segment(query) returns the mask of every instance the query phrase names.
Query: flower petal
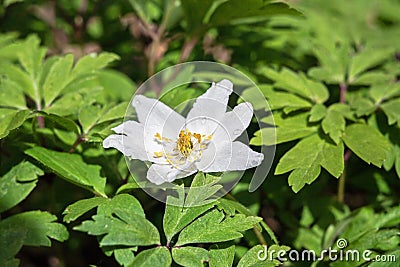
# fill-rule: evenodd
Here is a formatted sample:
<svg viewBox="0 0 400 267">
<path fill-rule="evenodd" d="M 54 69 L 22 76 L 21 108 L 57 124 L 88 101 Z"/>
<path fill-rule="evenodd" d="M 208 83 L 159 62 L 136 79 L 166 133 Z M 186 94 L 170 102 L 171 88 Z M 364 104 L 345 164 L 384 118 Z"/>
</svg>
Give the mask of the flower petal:
<svg viewBox="0 0 400 267">
<path fill-rule="evenodd" d="M 165 182 L 171 182 L 177 179 L 186 177 L 196 172 L 196 169 L 192 167 L 192 168 L 185 170 L 179 170 L 175 168 L 171 165 L 166 165 L 152 164 L 147 173 L 147 179 L 151 182 L 157 185 L 159 185 Z"/>
<path fill-rule="evenodd" d="M 143 132 L 143 125 L 135 121 L 126 121 L 111 129 L 112 130 L 116 133 L 119 134 L 123 134 L 128 135 L 132 134 L 135 135 L 139 133 L 139 132 Z"/>
<path fill-rule="evenodd" d="M 140 122 L 146 126 L 149 125 L 156 125 L 162 129 L 162 135 L 171 138 L 176 138 L 185 122 L 185 118 L 181 115 L 160 101 L 156 99 L 146 97 L 142 95 L 136 95 L 131 103 L 136 110 L 139 122 Z"/>
<path fill-rule="evenodd" d="M 143 142 L 137 142 L 137 138 L 136 140 L 131 140 L 134 142 L 125 141 L 129 138 L 128 137 L 123 135 L 109 135 L 103 142 L 103 147 L 106 148 L 116 148 L 126 156 L 130 157 L 134 159 L 138 159 L 144 161 L 144 160 L 148 160 L 148 156 L 143 146 Z"/>
<path fill-rule="evenodd" d="M 149 161 L 162 164 L 167 164 L 166 160 L 163 158 L 159 158 L 154 156 L 154 152 L 158 152 L 163 151 L 163 146 L 152 140 L 144 137 L 146 136 L 143 125 L 135 121 L 126 121 L 111 130 L 119 134 L 117 135 L 111 135 L 106 138 L 103 142 L 103 147 L 108 148 L 112 147 L 117 149 L 125 155 L 133 159 L 138 159 L 144 161 Z"/>
<path fill-rule="evenodd" d="M 229 140 L 233 141 L 243 133 L 250 123 L 251 119 L 253 115 L 253 108 L 251 104 L 247 102 L 235 106 L 233 110 L 224 114 L 224 116 L 220 122 L 219 126 L 216 129 L 213 136 L 213 142 L 221 142 L 225 140 Z"/>
<path fill-rule="evenodd" d="M 261 164 L 262 160 L 264 159 L 264 155 L 260 153 L 254 151 L 246 145 L 238 141 L 233 142 L 226 141 L 222 142 L 213 142 L 204 152 L 202 157 L 200 161 L 196 163 L 197 168 L 201 171 L 206 172 L 211 172 L 234 171 L 244 170 L 255 167 Z"/>
<path fill-rule="evenodd" d="M 221 120 L 225 113 L 229 97 L 233 90 L 233 84 L 228 80 L 224 79 L 218 83 L 213 83 L 211 87 L 202 95 L 197 98 L 191 110 L 190 110 L 186 119 L 186 123 L 190 123 L 191 130 L 195 132 L 202 133 L 204 128 L 211 128 L 211 131 L 215 130 L 215 128 L 218 124 L 216 123 Z M 211 125 L 204 125 L 209 124 Z"/>
</svg>

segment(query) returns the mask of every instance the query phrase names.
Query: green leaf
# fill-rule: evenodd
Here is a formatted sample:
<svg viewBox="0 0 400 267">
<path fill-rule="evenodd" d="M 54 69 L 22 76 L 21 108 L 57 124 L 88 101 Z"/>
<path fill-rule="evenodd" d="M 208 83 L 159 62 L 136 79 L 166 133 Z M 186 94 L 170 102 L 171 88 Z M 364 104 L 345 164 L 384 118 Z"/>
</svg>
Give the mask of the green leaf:
<svg viewBox="0 0 400 267">
<path fill-rule="evenodd" d="M 98 105 L 92 105 L 86 106 L 81 109 L 78 117 L 84 133 L 87 133 L 97 125 L 101 123 L 107 122 L 122 118 L 125 114 L 128 104 L 126 101 L 115 106 L 111 107 L 111 105 L 104 105 L 102 108 Z"/>
<path fill-rule="evenodd" d="M 313 49 L 315 55 L 318 59 L 321 66 L 319 67 L 310 68 L 308 71 L 308 75 L 314 79 L 326 82 L 330 84 L 337 84 L 345 82 L 345 78 L 347 71 L 349 58 L 348 54 L 350 49 L 348 44 L 343 44 L 331 47 L 326 47 L 323 45 L 315 46 Z M 330 38 L 330 43 L 333 43 Z"/>
<path fill-rule="evenodd" d="M 64 225 L 55 222 L 57 217 L 47 212 L 37 211 L 30 211 L 28 212 L 20 213 L 4 219 L 0 221 L 0 247 L 2 248 L 0 251 L 0 263 L 12 260 L 15 254 L 20 250 L 23 245 L 30 246 L 50 246 L 51 244 L 50 238 L 60 241 L 64 241 L 68 239 L 68 232 Z"/>
<path fill-rule="evenodd" d="M 359 117 L 363 116 L 367 116 L 371 114 L 371 113 L 375 111 L 376 107 L 370 99 L 364 98 L 358 97 L 360 98 L 353 99 L 355 100 L 351 102 L 351 107 L 356 110 L 355 111 L 356 115 Z"/>
<path fill-rule="evenodd" d="M 381 103 L 392 98 L 400 95 L 400 83 L 396 82 L 397 83 L 389 82 L 387 83 L 381 83 L 372 85 L 369 91 L 369 93 L 371 97 L 375 102 L 376 103 Z"/>
<path fill-rule="evenodd" d="M 100 107 L 96 105 L 93 105 L 84 107 L 80 110 L 79 117 L 79 121 L 82 127 L 83 132 L 86 133 L 94 126 L 100 117 L 101 115 L 101 107 Z"/>
<path fill-rule="evenodd" d="M 26 103 L 22 88 L 21 88 L 19 84 L 7 78 L 3 78 L 1 79 L 0 88 L 0 106 L 9 107 L 14 107 L 20 109 L 26 109 Z"/>
<path fill-rule="evenodd" d="M 134 256 L 133 252 L 137 250 L 136 249 L 128 248 L 122 248 L 118 249 L 115 249 L 113 250 L 114 256 L 117 262 L 122 266 L 130 266 L 133 262 L 135 257 Z"/>
<path fill-rule="evenodd" d="M 138 189 L 142 187 L 134 180 L 131 181 L 119 187 L 116 193 L 117 194 L 123 193 L 131 191 L 135 189 Z"/>
<path fill-rule="evenodd" d="M 25 71 L 26 71 L 35 83 L 37 77 L 44 58 L 46 53 L 46 49 L 41 47 L 40 46 L 40 39 L 35 35 L 31 35 L 25 39 L 21 45 L 21 49 L 17 53 L 18 58 L 20 63 Z M 38 88 L 35 90 L 39 90 Z"/>
<path fill-rule="evenodd" d="M 185 207 L 201 206 L 215 201 L 215 199 L 210 198 L 218 191 L 222 188 L 222 185 L 216 183 L 220 182 L 220 177 L 207 174 L 206 176 L 203 172 L 198 172 L 194 178 L 185 200 Z"/>
<path fill-rule="evenodd" d="M 4 0 L 3 5 L 5 7 L 7 7 L 12 4 L 19 2 L 23 2 L 25 0 Z"/>
<path fill-rule="evenodd" d="M 235 246 L 233 245 L 228 245 L 222 244 L 224 245 L 216 244 L 218 245 L 213 245 L 210 249 L 210 259 L 209 266 L 212 267 L 222 267 L 233 266 L 234 257 L 235 253 Z"/>
<path fill-rule="evenodd" d="M 203 22 L 205 16 L 212 5 L 214 1 L 210 0 L 189 0 L 185 1 L 182 1 L 181 3 L 183 11 L 185 16 L 185 20 L 187 21 L 187 30 L 189 34 L 196 34 L 200 31 L 201 31 L 204 26 Z"/>
<path fill-rule="evenodd" d="M 365 71 L 377 65 L 390 58 L 393 54 L 393 49 L 391 48 L 378 49 L 370 47 L 367 47 L 359 53 L 355 55 L 352 59 L 350 63 L 349 74 L 349 81 L 354 80 L 356 76 Z"/>
<path fill-rule="evenodd" d="M 209 252 L 203 248 L 197 247 L 181 247 L 179 248 L 173 248 L 172 251 L 172 256 L 174 261 L 178 264 L 185 267 L 203 267 L 205 262 L 209 262 Z"/>
<path fill-rule="evenodd" d="M 64 117 L 54 114 L 49 114 L 45 112 L 42 112 L 36 111 L 36 114 L 41 114 L 39 115 L 44 117 L 44 118 L 53 122 L 64 129 L 68 130 L 68 131 L 76 133 L 78 136 L 81 132 L 77 124 L 72 120 L 68 118 Z"/>
<path fill-rule="evenodd" d="M 74 228 L 76 230 L 87 232 L 91 235 L 102 236 L 104 235 L 100 242 L 100 246 L 114 246 L 118 245 L 135 246 L 144 246 L 156 244 L 160 244 L 160 238 L 157 228 L 147 220 L 146 221 L 144 212 L 138 200 L 132 196 L 126 194 L 116 195 L 113 199 L 105 201 L 98 206 L 97 215 L 92 216 L 93 220 L 84 221 L 81 225 Z"/>
<path fill-rule="evenodd" d="M 232 216 L 235 214 L 235 210 L 245 215 L 250 216 L 254 216 L 254 214 L 246 207 L 242 204 L 236 201 L 230 200 L 225 198 L 221 198 L 218 202 L 218 209 L 223 209 L 228 215 Z M 275 244 L 278 244 L 278 241 L 274 233 L 267 224 L 263 221 L 259 222 L 263 228 L 267 232 L 271 239 Z"/>
<path fill-rule="evenodd" d="M 182 85 L 177 85 L 177 87 L 173 89 L 169 89 L 163 88 L 161 101 L 168 105 L 169 106 L 173 107 L 177 107 L 178 109 L 177 111 L 178 113 L 186 109 L 190 105 L 190 101 L 187 100 L 190 99 L 195 99 L 201 95 L 203 91 L 193 88 L 188 88 L 188 84 L 184 84 Z M 178 79 L 182 77 L 176 77 L 178 78 L 174 79 L 173 83 L 178 83 Z M 186 80 L 189 76 L 183 76 Z M 169 82 L 168 87 L 173 86 Z M 163 92 L 165 91 L 166 93 Z"/>
<path fill-rule="evenodd" d="M 382 109 L 386 115 L 388 119 L 388 124 L 390 125 L 394 124 L 399 121 L 400 121 L 400 98 L 396 98 L 396 99 L 383 103 L 381 106 Z"/>
<path fill-rule="evenodd" d="M 93 221 L 85 221 L 79 226 L 73 228 L 76 230 L 86 232 L 91 235 L 97 235 L 95 236 L 105 235 L 100 242 L 100 246 L 113 246 L 117 245 L 136 246 L 145 246 L 157 244 L 160 244 L 160 238 L 156 227 L 153 226 L 150 222 L 140 215 L 134 214 L 124 218 L 119 218 L 119 212 L 117 211 L 114 216 L 106 215 L 93 215 Z"/>
<path fill-rule="evenodd" d="M 301 190 L 304 186 L 306 184 L 310 184 L 319 176 L 321 169 L 320 165 L 316 164 L 316 163 L 306 167 L 301 167 L 293 170 L 289 176 L 288 179 L 289 186 L 291 186 L 293 191 L 296 193 Z"/>
<path fill-rule="evenodd" d="M 14 32 L 10 32 L 8 33 L 2 33 L 0 36 L 0 48 L 6 47 L 14 42 L 15 42 L 15 40 L 18 36 L 18 34 Z"/>
<path fill-rule="evenodd" d="M 159 247 L 150 249 L 143 251 L 136 256 L 131 266 L 132 267 L 168 267 L 170 266 L 172 262 L 171 255 L 169 251 L 166 247 Z"/>
<path fill-rule="evenodd" d="M 97 54 L 93 53 L 85 56 L 78 61 L 72 71 L 72 76 L 75 77 L 85 73 L 96 72 L 94 71 L 98 70 L 102 69 L 106 67 L 112 62 L 119 59 L 119 56 L 115 54 L 111 53 L 103 52 L 104 53 Z"/>
<path fill-rule="evenodd" d="M 371 71 L 365 72 L 356 77 L 355 78 L 354 80 L 350 81 L 349 80 L 349 84 L 354 85 L 365 85 L 378 84 L 387 83 L 393 80 L 393 76 L 381 70 L 373 70 L 375 71 Z"/>
<path fill-rule="evenodd" d="M 271 3 L 271 1 L 253 0 L 249 0 L 245 2 L 238 0 L 229 0 L 231 1 L 226 1 L 219 5 L 214 11 L 209 19 L 209 23 L 214 26 L 216 26 L 230 23 L 240 19 L 242 19 L 241 22 L 247 22 L 243 19 L 258 18 L 266 19 L 274 15 L 279 15 L 284 14 L 295 15 L 300 14 L 295 10 L 290 8 L 284 3 Z"/>
<path fill-rule="evenodd" d="M 387 171 L 391 170 L 395 163 L 396 157 L 396 153 L 397 147 L 394 145 L 392 145 L 391 148 L 388 153 L 387 157 L 383 163 L 383 166 L 386 171 Z"/>
<path fill-rule="evenodd" d="M 316 122 L 322 120 L 325 116 L 327 112 L 327 109 L 325 105 L 321 104 L 317 104 L 313 106 L 310 112 L 309 122 Z"/>
<path fill-rule="evenodd" d="M 286 68 L 284 68 L 279 72 L 271 69 L 265 68 L 262 73 L 263 74 L 274 81 L 275 81 L 274 87 L 279 88 L 288 92 L 296 94 L 310 100 L 315 103 L 324 103 L 328 99 L 329 95 L 328 90 L 324 84 L 320 83 L 307 78 L 303 73 L 298 74 Z"/>
<path fill-rule="evenodd" d="M 345 121 L 344 117 L 340 113 L 330 109 L 328 109 L 328 111 L 325 117 L 322 122 L 322 128 L 325 133 L 329 135 L 332 140 L 337 144 L 340 142 L 342 133 L 344 131 L 345 127 Z"/>
<path fill-rule="evenodd" d="M 73 92 L 64 95 L 60 98 L 56 100 L 55 101 L 50 107 L 47 107 L 42 110 L 46 112 L 46 113 L 64 117 L 67 120 L 66 116 L 73 115 L 77 115 L 82 106 L 89 104 L 94 102 L 94 99 L 88 99 L 88 95 L 77 93 L 79 92 Z"/>
<path fill-rule="evenodd" d="M 10 132 L 11 131 L 21 126 L 30 115 L 32 113 L 28 110 L 19 110 L 0 108 L 0 139 L 1 139 L 7 136 Z"/>
<path fill-rule="evenodd" d="M 289 177 L 289 183 L 294 192 L 298 192 L 306 184 L 311 184 L 318 176 L 320 172 L 320 166 L 326 169 L 329 173 L 335 177 L 339 177 L 343 171 L 344 167 L 344 160 L 343 156 L 344 148 L 342 141 L 337 145 L 331 143 L 323 139 L 319 135 L 315 134 L 304 139 L 299 142 L 281 158 L 276 168 L 275 173 L 277 175 L 285 173 L 294 170 Z M 307 154 L 307 158 L 303 156 Z"/>
<path fill-rule="evenodd" d="M 400 148 L 398 147 L 397 146 L 397 151 L 395 165 L 395 169 L 399 178 L 400 178 Z"/>
<path fill-rule="evenodd" d="M 353 124 L 348 126 L 344 132 L 342 138 L 345 143 L 356 155 L 369 164 L 371 163 L 377 167 L 381 167 L 383 162 L 386 158 L 388 151 L 389 153 L 390 146 L 387 141 L 378 130 L 368 125 L 362 124 Z"/>
<path fill-rule="evenodd" d="M 68 206 L 63 212 L 64 218 L 63 217 L 64 222 L 70 223 L 70 222 L 74 221 L 81 216 L 90 210 L 98 206 L 106 201 L 107 201 L 107 199 L 102 197 L 95 197 L 93 198 L 80 200 Z"/>
<path fill-rule="evenodd" d="M 166 0 L 168 1 L 164 1 L 163 14 L 161 25 L 164 24 L 167 31 L 171 30 L 175 27 L 182 21 L 183 17 L 183 10 L 181 5 L 177 5 L 175 1 L 173 0 Z"/>
<path fill-rule="evenodd" d="M 106 196 L 104 191 L 105 187 L 106 179 L 100 176 L 101 167 L 97 165 L 90 165 L 84 162 L 80 156 L 76 154 L 71 154 L 63 152 L 58 152 L 39 147 L 34 147 L 25 151 L 26 154 L 32 157 L 50 169 L 59 176 L 72 183 L 82 187 L 102 196 Z M 68 165 L 64 163 L 68 161 Z"/>
<path fill-rule="evenodd" d="M 298 109 L 309 108 L 313 105 L 310 102 L 302 98 L 291 93 L 277 92 L 273 92 L 273 93 L 266 96 L 269 104 L 271 108 L 271 110 L 275 110 L 285 108 L 289 108 L 287 107 Z"/>
<path fill-rule="evenodd" d="M 0 62 L 0 74 L 4 75 L 4 78 L 2 80 L 6 79 L 15 83 L 18 85 L 18 88 L 21 88 L 25 94 L 26 94 L 37 103 L 39 101 L 40 97 L 38 89 L 27 73 L 22 70 L 21 68 L 16 66 L 16 65 L 5 62 Z"/>
<path fill-rule="evenodd" d="M 51 67 L 47 75 L 42 88 L 43 95 L 45 106 L 50 106 L 55 99 L 62 91 L 69 82 L 70 80 L 70 74 L 74 59 L 73 54 L 66 55 L 68 56 L 58 58 Z"/>
<path fill-rule="evenodd" d="M 354 115 L 354 113 L 351 109 L 349 105 L 341 103 L 336 103 L 329 106 L 329 108 L 332 112 L 333 111 L 340 113 L 342 116 L 349 120 L 355 121 L 357 120 Z"/>
<path fill-rule="evenodd" d="M 316 132 L 318 128 L 313 124 L 308 122 L 309 113 L 307 112 L 297 114 L 291 114 L 287 115 L 282 113 L 274 114 L 273 119 L 275 120 L 271 122 L 272 125 L 274 122 L 277 128 L 264 128 L 260 130 L 255 132 L 255 137 L 250 140 L 250 144 L 255 145 L 271 145 L 278 144 L 294 140 L 305 137 L 311 134 Z M 263 123 L 264 122 L 268 123 L 270 122 L 266 120 L 272 119 L 272 116 L 261 119 Z"/>
<path fill-rule="evenodd" d="M 183 202 L 181 206 L 173 205 L 169 204 L 172 200 L 170 195 L 167 199 L 167 203 L 164 216 L 163 223 L 164 231 L 168 242 L 170 242 L 173 236 L 180 232 L 180 231 L 205 212 L 213 207 L 215 203 L 210 203 L 202 206 L 188 207 L 183 207 Z"/>
<path fill-rule="evenodd" d="M 295 129 L 297 128 L 290 128 L 278 127 L 276 128 L 270 127 L 268 128 L 264 128 L 255 132 L 254 135 L 255 135 L 250 141 L 250 145 L 259 145 L 257 146 L 264 145 L 269 146 L 271 145 L 283 143 L 302 138 L 310 135 L 311 134 L 316 132 L 316 127 L 310 127 Z"/>
<path fill-rule="evenodd" d="M 206 214 L 198 218 L 188 226 L 181 231 L 176 245 L 179 246 L 190 243 L 207 243 L 228 241 L 244 236 L 240 233 L 251 228 L 262 219 L 258 217 L 248 216 L 238 214 L 233 217 L 225 217 L 224 213 L 214 209 Z"/>
<path fill-rule="evenodd" d="M 22 162 L 15 166 L 0 179 L 0 213 L 16 205 L 28 196 L 29 194 L 35 187 L 39 176 L 44 175 L 43 171 L 31 163 L 29 162 Z"/>
<path fill-rule="evenodd" d="M 16 39 L 19 35 L 15 32 L 11 32 L 9 33 L 2 33 L 0 37 L 0 58 L 5 61 L 6 60 L 15 61 L 17 56 L 16 54 L 18 49 L 19 49 L 19 43 Z M 14 1 L 12 0 L 8 0 L 8 2 Z"/>
<path fill-rule="evenodd" d="M 128 76 L 121 72 L 116 71 L 111 69 L 105 69 L 97 71 L 97 76 L 99 83 L 104 88 L 103 93 L 105 95 L 105 99 L 100 103 L 106 103 L 110 101 L 114 101 L 118 102 L 125 101 L 129 101 L 136 89 L 136 85 L 133 82 Z"/>
<path fill-rule="evenodd" d="M 237 103 L 250 102 L 255 110 L 266 109 L 268 109 L 268 103 L 266 102 L 264 97 L 260 97 L 260 93 L 264 95 L 266 97 L 269 95 L 274 93 L 273 86 L 268 84 L 260 84 L 256 87 L 251 87 L 246 89 L 241 93 Z"/>
<path fill-rule="evenodd" d="M 132 6 L 134 10 L 141 20 L 145 21 L 146 23 L 150 23 L 155 20 L 159 19 L 161 10 L 160 9 L 154 1 L 142 0 L 129 0 L 129 2 Z"/>
<path fill-rule="evenodd" d="M 129 104 L 128 102 L 122 102 L 110 108 L 107 108 L 104 113 L 97 122 L 98 124 L 122 118 L 125 114 Z"/>
<path fill-rule="evenodd" d="M 141 216 L 145 219 L 145 214 L 143 209 L 139 201 L 134 197 L 128 194 L 119 194 L 111 199 L 107 199 L 107 201 L 101 204 L 98 209 L 98 214 L 107 215 L 111 215 L 117 211 L 119 215 L 123 219 L 130 216 L 131 214 L 135 214 Z"/>
</svg>

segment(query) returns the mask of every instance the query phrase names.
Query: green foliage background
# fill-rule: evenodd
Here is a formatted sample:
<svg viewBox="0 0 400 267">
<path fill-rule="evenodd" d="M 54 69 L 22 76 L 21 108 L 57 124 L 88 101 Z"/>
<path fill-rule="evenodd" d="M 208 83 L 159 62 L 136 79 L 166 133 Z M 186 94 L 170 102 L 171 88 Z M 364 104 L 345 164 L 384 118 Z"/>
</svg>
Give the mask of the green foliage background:
<svg viewBox="0 0 400 267">
<path fill-rule="evenodd" d="M 0 10 L 0 241 L 0 266 L 280 266 L 361 266 L 398 266 L 392 262 L 330 262 L 327 257 L 318 262 L 280 262 L 276 257 L 267 261 L 257 261 L 257 253 L 266 244 L 270 250 L 309 249 L 319 253 L 328 248 L 337 248 L 336 240 L 343 237 L 349 242 L 345 250 L 371 250 L 373 255 L 394 255 L 400 262 L 400 208 L 399 204 L 400 148 L 400 0 L 340 1 L 303 0 L 280 2 L 265 0 L 164 0 L 97 1 L 93 0 L 22 1 L 4 0 Z M 262 119 L 262 129 L 252 124 L 249 129 L 253 147 L 277 145 L 275 160 L 270 173 L 260 189 L 252 193 L 247 192 L 251 169 L 227 197 L 215 201 L 208 199 L 219 181 L 218 177 L 198 173 L 191 182 L 192 195 L 202 193 L 192 207 L 178 207 L 187 201 L 181 195 L 169 198 L 167 204 L 160 203 L 146 195 L 136 184 L 127 169 L 123 156 L 114 149 L 104 150 L 100 143 L 122 119 L 129 101 L 138 86 L 151 75 L 168 66 L 191 60 L 209 60 L 228 64 L 242 71 L 257 83 L 271 106 L 270 115 Z M 174 96 L 163 100 L 170 105 L 198 96 L 198 91 L 183 86 Z"/>
</svg>

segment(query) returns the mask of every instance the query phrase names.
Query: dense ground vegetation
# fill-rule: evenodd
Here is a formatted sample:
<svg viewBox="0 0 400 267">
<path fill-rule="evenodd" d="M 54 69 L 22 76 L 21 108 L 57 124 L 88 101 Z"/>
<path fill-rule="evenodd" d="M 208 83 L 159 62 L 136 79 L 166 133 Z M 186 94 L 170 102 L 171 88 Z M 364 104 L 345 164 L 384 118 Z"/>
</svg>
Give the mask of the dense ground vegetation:
<svg viewBox="0 0 400 267">
<path fill-rule="evenodd" d="M 244 1 L 148 0 L 104 1 L 88 0 L 26 1 L 4 0 L 0 13 L 0 266 L 192 266 L 280 266 L 277 254 L 265 261 L 257 260 L 257 254 L 266 244 L 269 250 L 313 250 L 318 257 L 324 249 L 371 251 L 370 258 L 380 255 L 393 255 L 398 262 L 333 261 L 325 254 L 319 261 L 283 262 L 284 266 L 358 266 L 398 266 L 400 259 L 400 81 L 400 0 L 340 1 L 304 0 L 280 2 L 256 0 Z M 183 203 L 182 196 L 171 197 L 166 205 L 142 192 L 128 170 L 123 155 L 114 149 L 103 149 L 102 142 L 122 120 L 130 100 L 140 84 L 160 70 L 178 63 L 196 60 L 216 61 L 227 64 L 245 73 L 258 85 L 270 106 L 269 115 L 261 119 L 261 130 L 254 121 L 247 130 L 253 148 L 276 145 L 275 159 L 268 177 L 256 192 L 248 192 L 252 170 L 247 171 L 242 179 L 228 195 L 216 201 L 208 199 L 217 187 L 218 176 L 198 174 L 189 178 L 198 205 L 183 208 L 172 204 Z M 172 97 L 162 100 L 169 106 L 201 94 L 189 84 Z M 231 99 L 230 106 L 235 106 L 240 99 Z M 152 98 L 161 92 L 154 90 Z M 243 97 L 252 92 L 244 90 Z M 344 247 L 337 240 L 346 241 Z"/>
</svg>

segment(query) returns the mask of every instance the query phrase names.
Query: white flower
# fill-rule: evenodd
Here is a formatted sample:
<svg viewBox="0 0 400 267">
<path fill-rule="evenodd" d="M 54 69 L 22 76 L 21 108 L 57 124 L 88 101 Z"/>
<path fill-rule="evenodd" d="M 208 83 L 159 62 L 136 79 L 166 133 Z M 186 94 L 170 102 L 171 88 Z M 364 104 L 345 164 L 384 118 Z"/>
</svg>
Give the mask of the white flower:
<svg viewBox="0 0 400 267">
<path fill-rule="evenodd" d="M 147 179 L 157 185 L 167 182 L 171 182 L 176 179 L 186 177 L 198 171 L 209 172 L 240 171 L 257 166 L 263 161 L 263 154 L 253 151 L 245 144 L 236 140 L 248 126 L 254 113 L 251 103 L 242 103 L 238 105 L 231 111 L 227 112 L 227 103 L 233 87 L 232 83 L 226 79 L 212 85 L 204 94 L 197 98 L 186 119 L 166 105 L 156 99 L 148 98 L 142 95 L 135 95 L 132 104 L 136 110 L 139 122 L 133 121 L 126 121 L 112 130 L 117 134 L 111 135 L 104 140 L 103 144 L 104 148 L 114 147 L 130 158 L 153 162 L 147 173 Z"/>
</svg>

